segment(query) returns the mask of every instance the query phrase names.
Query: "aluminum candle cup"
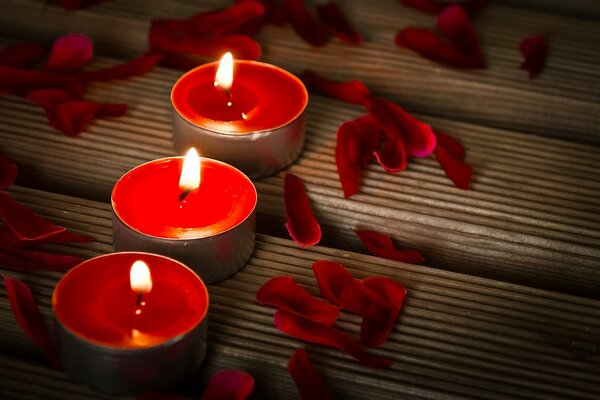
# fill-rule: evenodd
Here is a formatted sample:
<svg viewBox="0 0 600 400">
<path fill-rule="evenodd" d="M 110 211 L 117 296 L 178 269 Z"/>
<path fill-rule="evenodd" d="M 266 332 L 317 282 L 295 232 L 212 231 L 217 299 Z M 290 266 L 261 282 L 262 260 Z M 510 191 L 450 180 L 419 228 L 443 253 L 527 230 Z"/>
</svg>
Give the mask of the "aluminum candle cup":
<svg viewBox="0 0 600 400">
<path fill-rule="evenodd" d="M 158 255 L 143 253 L 114 253 L 85 261 L 68 272 L 59 282 L 54 291 L 52 301 L 57 327 L 57 337 L 62 365 L 68 375 L 77 381 L 99 391 L 114 394 L 136 394 L 150 390 L 167 388 L 194 372 L 203 361 L 206 351 L 207 324 L 206 320 L 209 302 L 207 289 L 199 277 L 187 267 L 177 261 Z M 134 265 L 147 268 L 136 275 L 133 270 Z M 148 287 L 148 281 L 135 283 L 135 278 L 150 279 Z"/>
<path fill-rule="evenodd" d="M 176 150 L 182 154 L 190 147 L 196 147 L 201 155 L 224 161 L 238 168 L 252 178 L 272 175 L 293 162 L 303 150 L 305 123 L 304 113 L 308 102 L 308 93 L 303 83 L 295 76 L 284 70 L 272 65 L 252 61 L 236 60 L 233 64 L 231 87 L 224 88 L 218 85 L 215 77 L 220 64 L 216 62 L 203 65 L 184 74 L 174 85 L 171 95 L 173 110 L 173 139 Z"/>
<path fill-rule="evenodd" d="M 222 162 L 204 158 L 200 159 L 201 180 L 199 186 L 181 200 L 182 190 L 178 185 L 183 167 L 183 157 L 172 157 L 152 161 L 134 168 L 119 179 L 112 192 L 113 224 L 113 238 L 115 251 L 140 251 L 160 254 L 179 260 L 191 268 L 208 284 L 230 277 L 245 265 L 253 252 L 255 237 L 257 192 L 250 179 L 238 170 Z"/>
</svg>

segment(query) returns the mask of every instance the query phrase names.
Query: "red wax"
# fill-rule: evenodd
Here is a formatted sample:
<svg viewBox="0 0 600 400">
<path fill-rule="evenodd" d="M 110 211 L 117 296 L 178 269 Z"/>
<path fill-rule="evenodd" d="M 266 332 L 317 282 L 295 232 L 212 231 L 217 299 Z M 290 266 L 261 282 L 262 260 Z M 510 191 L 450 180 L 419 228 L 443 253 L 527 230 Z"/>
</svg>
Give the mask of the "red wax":
<svg viewBox="0 0 600 400">
<path fill-rule="evenodd" d="M 308 94 L 304 85 L 297 77 L 284 70 L 269 64 L 243 60 L 235 60 L 233 82 L 229 93 L 214 85 L 215 76 L 218 66 L 216 62 L 203 65 L 190 71 L 180 78 L 173 87 L 171 98 L 174 108 L 183 118 L 196 125 L 219 132 L 241 134 L 275 129 L 287 125 L 301 115 L 308 103 Z"/>
<path fill-rule="evenodd" d="M 227 164 L 214 160 L 201 158 L 201 179 L 200 186 L 187 195 L 183 201 L 178 201 L 182 190 L 178 187 L 183 163 L 183 157 L 173 157 L 153 161 L 136 167 L 123 176 L 114 187 L 112 194 L 112 202 L 115 213 L 129 227 L 150 236 L 178 239 L 197 238 L 211 236 L 228 230 L 242 223 L 253 211 L 256 205 L 257 197 L 256 191 L 252 183 L 243 173 Z"/>
<path fill-rule="evenodd" d="M 86 261 L 68 272 L 57 285 L 53 295 L 53 307 L 57 318 L 63 326 L 76 335 L 94 343 L 116 348 L 142 348 L 154 346 L 188 332 L 197 326 L 205 318 L 208 308 L 208 295 L 205 285 L 193 272 L 182 264 L 162 256 L 144 253 L 114 253 Z M 130 288 L 130 268 L 137 259 L 148 264 L 152 281 L 152 290 L 142 296 L 142 305 L 136 306 L 137 293 Z"/>
</svg>

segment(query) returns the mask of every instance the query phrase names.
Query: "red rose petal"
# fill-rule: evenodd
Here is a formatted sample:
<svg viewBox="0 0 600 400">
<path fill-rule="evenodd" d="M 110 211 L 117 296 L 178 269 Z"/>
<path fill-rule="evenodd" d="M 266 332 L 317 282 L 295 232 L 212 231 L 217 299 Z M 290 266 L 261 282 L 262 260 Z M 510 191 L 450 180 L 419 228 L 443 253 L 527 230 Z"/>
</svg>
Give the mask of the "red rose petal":
<svg viewBox="0 0 600 400">
<path fill-rule="evenodd" d="M 314 215 L 311 207 L 310 202 L 301 179 L 291 173 L 287 173 L 284 180 L 284 193 L 286 213 L 287 219 L 285 225 L 290 235 L 296 243 L 302 247 L 308 247 L 317 244 L 321 238 L 321 227 Z"/>
<path fill-rule="evenodd" d="M 543 35 L 537 35 L 522 40 L 519 47 L 520 51 L 525 59 L 520 68 L 528 71 L 530 79 L 536 77 L 542 70 L 545 64 L 548 49 L 545 39 Z"/>
<path fill-rule="evenodd" d="M 319 16 L 329 27 L 335 35 L 343 41 L 356 44 L 362 43 L 363 39 L 361 35 L 357 32 L 342 12 L 336 3 L 332 1 L 326 2 L 328 3 L 316 5 L 316 9 Z"/>
<path fill-rule="evenodd" d="M 436 135 L 440 138 L 434 153 L 445 173 L 452 182 L 458 187 L 464 190 L 469 189 L 470 181 L 473 171 L 472 167 L 463 162 L 465 154 L 463 147 L 453 138 L 441 132 L 436 132 Z"/>
<path fill-rule="evenodd" d="M 399 31 L 395 39 L 396 44 L 401 47 L 405 47 L 418 53 L 423 57 L 436 62 L 452 66 L 466 68 L 484 68 L 486 63 L 481 59 L 471 57 L 462 53 L 452 45 L 444 41 L 430 30 L 421 28 L 407 28 Z"/>
<path fill-rule="evenodd" d="M 43 352 L 55 370 L 60 368 L 60 362 L 56 345 L 50 335 L 42 315 L 37 307 L 33 296 L 28 286 L 19 280 L 4 276 L 3 278 L 6 288 L 9 301 L 16 320 L 26 335 L 30 337 Z"/>
<path fill-rule="evenodd" d="M 338 128 L 335 153 L 336 165 L 345 198 L 348 198 L 359 192 L 359 186 L 361 166 L 367 164 L 373 153 L 379 146 L 381 139 L 381 129 L 372 115 L 367 115 L 344 123 Z"/>
<path fill-rule="evenodd" d="M 296 313 L 321 324 L 332 325 L 335 321 L 340 311 L 338 307 L 328 303 L 313 296 L 298 284 L 289 276 L 281 276 L 273 278 L 265 283 L 256 293 L 256 299 L 260 304 L 272 306 L 284 311 Z"/>
<path fill-rule="evenodd" d="M 306 7 L 304 0 L 284 0 L 283 3 L 289 20 L 296 33 L 307 43 L 316 47 L 325 45 L 328 39 L 328 35 L 327 32 L 321 24 L 311 15 Z"/>
<path fill-rule="evenodd" d="M 128 104 L 108 103 L 100 103 L 99 106 L 94 115 L 94 118 L 111 118 L 120 117 L 125 115 L 128 108 Z"/>
<path fill-rule="evenodd" d="M 46 53 L 42 46 L 36 43 L 24 43 L 22 44 L 17 44 L 8 46 L 0 49 L 0 65 L 15 67 L 23 67 L 32 63 L 42 57 Z"/>
<path fill-rule="evenodd" d="M 374 319 L 384 319 L 388 313 L 386 309 L 386 305 L 378 298 L 373 296 L 371 292 L 365 289 L 361 282 L 353 277 L 342 265 L 332 261 L 321 260 L 313 263 L 312 268 L 317 280 L 318 286 L 322 296 L 332 303 L 341 307 L 346 310 L 362 316 L 368 316 Z"/>
<path fill-rule="evenodd" d="M 13 184 L 16 179 L 17 175 L 17 166 L 13 163 L 7 159 L 0 153 L 0 189 L 5 189 L 9 187 Z"/>
<path fill-rule="evenodd" d="M 27 271 L 66 271 L 77 265 L 82 261 L 81 257 L 22 249 L 22 248 L 0 245 L 0 263 L 9 268 Z"/>
<path fill-rule="evenodd" d="M 126 79 L 130 77 L 144 74 L 150 70 L 163 58 L 163 54 L 146 53 L 139 57 L 125 63 L 112 67 L 104 69 L 84 72 L 79 75 L 80 80 L 86 83 L 90 82 L 103 81 L 117 79 Z"/>
<path fill-rule="evenodd" d="M 242 2 L 235 3 L 229 7 L 218 11 L 204 12 L 197 14 L 186 20 L 184 30 L 188 33 L 200 33 L 216 35 L 239 33 L 240 28 L 248 22 L 256 18 L 262 17 L 265 13 L 265 7 L 260 1 L 251 0 Z M 202 31 L 197 31 L 199 27 Z"/>
<path fill-rule="evenodd" d="M 163 52 L 179 54 L 190 54 L 216 58 L 229 50 L 236 59 L 247 59 L 254 60 L 259 58 L 261 53 L 261 47 L 255 40 L 248 36 L 236 34 L 233 34 L 216 38 L 192 36 L 176 38 L 172 36 L 155 34 L 152 44 L 152 48 Z"/>
<path fill-rule="evenodd" d="M 430 155 L 436 147 L 436 138 L 430 126 L 420 121 L 413 117 L 401 107 L 390 101 L 372 97 L 364 104 L 369 111 L 377 120 L 389 139 L 400 142 L 404 145 L 406 156 L 425 157 Z M 401 145 L 397 143 L 390 143 L 389 153 L 401 155 L 401 151 L 396 149 Z M 403 165 L 398 160 L 395 164 L 398 166 Z"/>
<path fill-rule="evenodd" d="M 461 5 L 468 13 L 472 13 L 488 5 L 490 0 L 472 0 L 457 2 L 456 3 L 433 0 L 399 0 L 404 5 L 431 14 L 438 14 L 445 7 L 452 5 Z"/>
<path fill-rule="evenodd" d="M 364 104 L 371 95 L 370 91 L 361 80 L 354 80 L 343 82 L 338 82 L 325 78 L 310 70 L 304 70 L 301 76 L 302 80 L 308 85 L 312 86 L 329 96 L 351 104 Z"/>
<path fill-rule="evenodd" d="M 93 44 L 91 39 L 84 35 L 80 34 L 67 34 L 58 38 L 54 43 L 49 56 L 45 64 L 45 68 L 49 70 L 64 72 L 70 72 L 76 70 L 84 63 L 90 60 L 93 56 Z"/>
<path fill-rule="evenodd" d="M 193 59 L 187 56 L 166 52 L 164 52 L 161 64 L 167 67 L 184 71 L 188 71 L 198 66 L 203 63 L 198 60 Z"/>
<path fill-rule="evenodd" d="M 66 230 L 66 228 L 54 225 L 27 208 L 17 202 L 4 192 L 0 192 L 0 216 L 4 221 L 17 236 L 21 240 L 37 240 L 46 238 L 57 234 Z"/>
<path fill-rule="evenodd" d="M 420 252 L 412 250 L 397 250 L 389 236 L 374 231 L 366 230 L 355 230 L 356 234 L 370 253 L 376 256 L 388 259 L 409 263 L 418 263 L 424 261 L 424 259 Z"/>
<path fill-rule="evenodd" d="M 376 295 L 380 297 L 387 306 L 388 312 L 386 319 L 374 319 L 367 317 L 363 318 L 360 335 L 361 343 L 366 346 L 373 347 L 384 344 L 387 340 L 398 318 L 406 293 L 406 289 L 398 283 L 388 278 L 382 277 L 370 277 L 362 280 L 362 284 L 369 289 Z"/>
<path fill-rule="evenodd" d="M 208 384 L 201 397 L 201 400 L 244 400 L 248 398 L 252 392 L 254 387 L 254 378 L 250 375 L 244 372 L 232 370 L 225 370 L 217 373 L 212 376 Z"/>
<path fill-rule="evenodd" d="M 378 369 L 384 369 L 390 366 L 390 361 L 380 357 L 370 354 L 356 341 L 351 336 L 344 332 L 340 331 L 333 327 L 317 323 L 296 314 L 288 313 L 280 310 L 275 313 L 273 322 L 276 328 L 283 333 L 297 338 L 306 342 L 320 344 L 338 349 L 348 354 L 367 366 Z"/>
<path fill-rule="evenodd" d="M 450 40 L 456 49 L 457 49 L 463 54 L 468 56 L 474 60 L 480 60 L 483 65 L 483 59 L 476 35 L 470 22 L 463 8 L 457 5 L 452 5 L 445 8 L 438 15 L 436 22 L 438 27 Z"/>
<path fill-rule="evenodd" d="M 374 151 L 373 154 L 377 162 L 388 172 L 394 173 L 403 171 L 407 166 L 406 151 L 404 143 L 401 139 L 388 137 L 379 151 Z"/>
<path fill-rule="evenodd" d="M 50 244 L 73 243 L 80 243 L 89 242 L 93 240 L 92 238 L 67 230 L 63 231 L 51 236 L 40 239 L 23 241 L 19 239 L 13 231 L 6 225 L 0 225 L 0 243 L 7 246 L 14 247 L 22 247 L 30 245 Z"/>
<path fill-rule="evenodd" d="M 0 65 L 0 89 L 10 90 L 8 91 L 29 90 L 39 88 L 59 87 L 64 88 L 77 84 L 76 80 L 72 77 L 67 76 L 45 71 L 41 71 L 17 68 Z"/>
<path fill-rule="evenodd" d="M 293 379 L 303 400 L 327 400 L 332 398 L 332 397 L 327 388 L 323 379 L 313 364 L 312 364 L 303 348 L 299 348 L 293 354 L 288 364 L 288 372 Z"/>
</svg>

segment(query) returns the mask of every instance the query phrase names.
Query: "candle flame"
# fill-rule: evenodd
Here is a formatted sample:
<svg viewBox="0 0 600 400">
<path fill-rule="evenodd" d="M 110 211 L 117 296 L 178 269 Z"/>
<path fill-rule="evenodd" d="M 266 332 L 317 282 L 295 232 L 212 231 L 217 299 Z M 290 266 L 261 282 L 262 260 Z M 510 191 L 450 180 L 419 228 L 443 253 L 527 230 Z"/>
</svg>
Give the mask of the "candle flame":
<svg viewBox="0 0 600 400">
<path fill-rule="evenodd" d="M 220 87 L 226 91 L 227 91 L 231 88 L 233 81 L 233 58 L 231 53 L 227 52 L 221 59 L 215 76 L 215 80 L 214 85 Z"/>
<path fill-rule="evenodd" d="M 149 293 L 152 289 L 152 281 L 149 269 L 146 263 L 138 260 L 134 262 L 131 268 L 130 273 L 130 281 L 131 289 L 135 292 L 139 294 L 145 293 Z"/>
<path fill-rule="evenodd" d="M 190 191 L 195 189 L 199 187 L 201 178 L 200 173 L 200 161 L 199 156 L 195 148 L 191 148 L 186 155 L 184 160 L 179 182 L 179 188 L 183 191 Z"/>
</svg>

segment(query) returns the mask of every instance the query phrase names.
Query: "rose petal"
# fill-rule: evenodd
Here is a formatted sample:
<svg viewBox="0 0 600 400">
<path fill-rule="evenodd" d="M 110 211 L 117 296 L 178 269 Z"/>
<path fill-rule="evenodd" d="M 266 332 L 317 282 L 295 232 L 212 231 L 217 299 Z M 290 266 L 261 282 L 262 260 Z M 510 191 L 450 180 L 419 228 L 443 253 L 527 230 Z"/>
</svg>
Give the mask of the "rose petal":
<svg viewBox="0 0 600 400">
<path fill-rule="evenodd" d="M 344 123 L 338 128 L 335 153 L 336 165 L 345 198 L 348 198 L 359 192 L 359 185 L 361 166 L 366 165 L 372 156 L 373 152 L 378 148 L 381 140 L 381 129 L 372 115 L 367 115 Z"/>
<path fill-rule="evenodd" d="M 301 179 L 291 173 L 287 173 L 284 180 L 284 193 L 286 213 L 287 219 L 285 225 L 290 235 L 296 243 L 302 247 L 308 247 L 317 244 L 321 238 L 321 228 L 311 209 L 310 202 Z"/>
<path fill-rule="evenodd" d="M 0 190 L 5 189 L 9 187 L 13 184 L 16 179 L 17 175 L 17 166 L 6 158 L 0 153 Z"/>
<path fill-rule="evenodd" d="M 187 71 L 199 66 L 202 62 L 189 57 L 184 55 L 176 54 L 167 52 L 163 52 L 163 57 L 161 61 L 161 64 L 167 67 L 183 71 Z"/>
<path fill-rule="evenodd" d="M 469 189 L 470 181 L 473 171 L 472 167 L 468 165 L 463 161 L 466 154 L 464 147 L 455 139 L 448 135 L 442 132 L 436 131 L 435 133 L 438 139 L 438 144 L 434 153 L 445 173 L 457 187 L 465 190 Z"/>
<path fill-rule="evenodd" d="M 26 335 L 30 337 L 43 352 L 53 368 L 60 369 L 60 362 L 56 345 L 50 335 L 42 315 L 37 307 L 33 296 L 28 286 L 19 280 L 3 276 L 9 301 L 16 320 Z"/>
<path fill-rule="evenodd" d="M 259 58 L 261 53 L 260 45 L 255 40 L 248 36 L 236 34 L 233 34 L 216 38 L 206 37 L 190 36 L 177 38 L 169 35 L 153 34 L 151 37 L 153 49 L 163 52 L 179 54 L 191 54 L 215 58 L 220 56 L 227 51 L 231 52 L 236 59 L 247 59 L 254 60 Z"/>
<path fill-rule="evenodd" d="M 542 70 L 545 64 L 548 49 L 545 39 L 543 35 L 537 35 L 522 40 L 519 47 L 520 51 L 524 57 L 524 61 L 520 67 L 520 68 L 528 71 L 530 79 L 536 77 Z"/>
<path fill-rule="evenodd" d="M 436 147 L 436 138 L 430 126 L 414 118 L 401 107 L 390 101 L 372 97 L 365 104 L 366 107 L 379 123 L 387 137 L 395 142 L 390 143 L 389 153 L 401 156 L 401 152 L 398 148 L 401 142 L 405 149 L 406 156 L 425 157 L 430 155 Z M 398 161 L 394 165 L 401 166 L 402 162 Z"/>
<path fill-rule="evenodd" d="M 376 160 L 387 172 L 394 173 L 403 171 L 407 166 L 406 151 L 404 143 L 401 139 L 388 137 L 379 151 L 374 151 L 373 154 Z"/>
<path fill-rule="evenodd" d="M 348 354 L 367 366 L 378 369 L 384 369 L 390 366 L 390 361 L 380 357 L 370 354 L 356 341 L 349 335 L 333 327 L 317 323 L 296 314 L 288 313 L 280 310 L 275 313 L 273 322 L 276 328 L 283 333 L 297 338 L 306 342 L 320 344 L 338 349 Z"/>
<path fill-rule="evenodd" d="M 16 247 L 22 247 L 31 245 L 50 244 L 73 243 L 80 243 L 89 242 L 93 240 L 92 238 L 67 230 L 63 231 L 51 236 L 40 239 L 23 241 L 19 239 L 13 231 L 6 225 L 0 225 L 0 243 L 7 246 Z"/>
<path fill-rule="evenodd" d="M 20 90 L 29 90 L 39 88 L 59 87 L 64 88 L 77 84 L 75 78 L 50 72 L 16 68 L 0 65 L 0 89 L 13 91 Z"/>
<path fill-rule="evenodd" d="M 362 284 L 382 299 L 387 306 L 388 311 L 387 318 L 383 319 L 374 319 L 367 316 L 363 318 L 361 326 L 360 338 L 361 343 L 366 346 L 373 347 L 384 344 L 387 340 L 399 316 L 406 293 L 406 289 L 398 283 L 388 278 L 382 277 L 370 277 L 362 280 Z"/>
<path fill-rule="evenodd" d="M 338 307 L 328 303 L 313 296 L 298 284 L 289 276 L 281 276 L 273 278 L 265 283 L 256 293 L 256 299 L 260 304 L 272 306 L 284 311 L 296 313 L 321 324 L 332 325 L 335 321 L 340 311 Z"/>
<path fill-rule="evenodd" d="M 355 230 L 356 234 L 363 244 L 371 254 L 388 259 L 409 263 L 418 263 L 424 261 L 424 259 L 420 252 L 412 250 L 397 250 L 389 236 L 374 231 L 366 230 Z"/>
<path fill-rule="evenodd" d="M 284 9 L 278 0 L 260 0 L 260 2 L 263 6 L 265 11 L 262 16 L 251 19 L 237 29 L 237 33 L 253 36 L 259 32 L 266 23 L 273 24 L 279 26 L 283 25 L 287 20 L 287 16 Z M 236 0 L 236 3 L 248 2 L 252 2 L 256 0 Z"/>
<path fill-rule="evenodd" d="M 244 372 L 232 370 L 224 370 L 213 375 L 202 395 L 200 400 L 244 400 L 248 398 L 252 392 L 254 387 L 254 378 L 250 375 Z"/>
<path fill-rule="evenodd" d="M 329 96 L 351 104 L 364 104 L 371 95 L 370 91 L 361 80 L 354 80 L 343 82 L 338 82 L 325 78 L 310 70 L 304 70 L 301 76 L 302 80 L 308 85 L 312 86 Z"/>
<path fill-rule="evenodd" d="M 54 225 L 32 211 L 17 202 L 4 192 L 0 192 L 0 216 L 4 221 L 17 236 L 21 240 L 37 240 L 46 238 L 57 234 L 66 230 L 66 228 Z"/>
<path fill-rule="evenodd" d="M 313 364 L 312 364 L 303 348 L 298 348 L 292 356 L 288 364 L 288 372 L 293 379 L 303 400 L 327 400 L 332 398 L 332 397 L 327 388 L 323 379 Z"/>
<path fill-rule="evenodd" d="M 128 108 L 128 104 L 108 103 L 100 103 L 99 106 L 94 115 L 94 118 L 110 118 L 121 117 L 125 115 Z"/>
<path fill-rule="evenodd" d="M 485 63 L 482 59 L 469 56 L 462 53 L 452 45 L 444 41 L 438 36 L 429 30 L 421 28 L 407 28 L 399 31 L 395 39 L 396 44 L 400 47 L 405 47 L 416 52 L 426 59 L 451 66 L 466 68 L 485 68 Z"/>
<path fill-rule="evenodd" d="M 431 14 L 438 14 L 445 7 L 452 5 L 461 5 L 468 13 L 472 13 L 480 9 L 489 5 L 489 0 L 470 0 L 458 2 L 442 2 L 435 0 L 399 0 L 404 5 Z"/>
<path fill-rule="evenodd" d="M 117 79 L 125 79 L 144 74 L 150 70 L 163 58 L 163 54 L 146 53 L 139 57 L 125 63 L 116 66 L 94 71 L 86 71 L 79 75 L 80 80 L 86 83 L 91 82 L 103 81 Z"/>
<path fill-rule="evenodd" d="M 288 18 L 295 32 L 307 43 L 316 47 L 325 45 L 328 39 L 328 35 L 323 25 L 321 24 L 311 15 L 306 7 L 304 0 L 284 0 L 283 3 Z"/>
<path fill-rule="evenodd" d="M 452 5 L 445 8 L 438 15 L 436 22 L 438 27 L 450 40 L 456 49 L 457 49 L 463 54 L 475 60 L 480 60 L 483 65 L 483 59 L 476 35 L 470 22 L 463 8 L 457 5 Z"/>
<path fill-rule="evenodd" d="M 0 245 L 0 262 L 5 266 L 12 269 L 28 271 L 66 271 L 77 265 L 82 261 L 81 257 L 22 249 L 22 248 Z"/>
<path fill-rule="evenodd" d="M 334 34 L 336 36 L 343 41 L 356 44 L 362 43 L 363 39 L 361 35 L 357 32 L 342 12 L 336 3 L 332 1 L 326 2 L 328 3 L 316 5 L 317 12 L 322 21 L 327 25 Z"/>
<path fill-rule="evenodd" d="M 362 285 L 360 281 L 354 278 L 342 265 L 332 261 L 321 260 L 313 263 L 312 268 L 317 280 L 318 286 L 322 296 L 332 303 L 337 305 L 346 310 L 362 316 L 368 316 L 374 319 L 384 319 L 388 314 L 385 304 Z"/>
<path fill-rule="evenodd" d="M 60 37 L 55 41 L 44 67 L 48 70 L 64 72 L 71 72 L 77 69 L 83 64 L 88 61 L 93 57 L 93 41 L 88 37 L 81 34 L 68 34 Z"/>
<path fill-rule="evenodd" d="M 14 44 L 0 49 L 0 65 L 15 67 L 24 67 L 34 62 L 40 58 L 46 53 L 42 46 L 36 43 L 24 43 L 22 44 Z"/>
<path fill-rule="evenodd" d="M 217 35 L 239 33 L 240 28 L 249 21 L 264 16 L 265 12 L 265 7 L 260 1 L 251 0 L 232 4 L 227 8 L 215 11 L 198 13 L 185 21 L 185 26 L 184 30 L 188 33 L 199 33 Z M 202 31 L 197 31 L 199 27 Z"/>
</svg>

